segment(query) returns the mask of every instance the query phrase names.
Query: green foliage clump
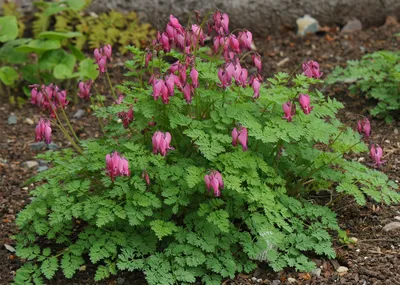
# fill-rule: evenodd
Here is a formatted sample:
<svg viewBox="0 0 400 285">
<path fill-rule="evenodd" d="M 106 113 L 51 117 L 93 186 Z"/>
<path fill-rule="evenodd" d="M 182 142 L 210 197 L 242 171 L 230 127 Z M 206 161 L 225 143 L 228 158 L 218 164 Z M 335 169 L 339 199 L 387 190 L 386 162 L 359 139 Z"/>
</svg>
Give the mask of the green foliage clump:
<svg viewBox="0 0 400 285">
<path fill-rule="evenodd" d="M 97 117 L 109 120 L 102 137 L 79 142 L 83 151 L 82 156 L 69 149 L 41 154 L 40 158 L 52 162 L 52 168 L 37 175 L 32 181 L 41 182 L 31 194 L 35 199 L 18 215 L 17 222 L 20 232 L 16 237 L 18 256 L 28 261 L 17 273 L 14 284 L 43 284 L 43 276 L 50 280 L 60 269 L 67 278 L 71 278 L 81 266 L 90 262 L 98 267 L 94 277 L 96 281 L 115 275 L 119 270 L 143 271 L 149 285 L 186 284 L 200 281 L 204 284 L 220 284 L 223 279 L 232 278 L 239 272 L 249 272 L 256 268 L 256 261 L 266 261 L 277 271 L 289 266 L 301 271 L 312 270 L 315 265 L 308 257 L 309 252 L 334 259 L 335 252 L 332 246 L 332 234 L 339 231 L 335 213 L 326 206 L 318 204 L 308 196 L 310 192 L 331 191 L 343 195 L 353 196 L 358 204 L 364 205 L 367 197 L 382 203 L 400 202 L 400 195 L 394 190 L 398 187 L 382 173 L 345 158 L 346 153 L 358 154 L 367 150 L 359 135 L 336 119 L 337 111 L 344 106 L 334 99 L 326 98 L 313 85 L 322 81 L 302 75 L 291 77 L 285 73 L 278 74 L 264 83 L 258 99 L 254 99 L 251 88 L 232 85 L 224 90 L 219 86 L 218 71 L 221 61 L 218 56 L 211 55 L 208 48 L 194 49 L 193 64 L 199 72 L 199 85 L 190 104 L 185 103 L 182 92 L 177 90 L 166 105 L 150 96 L 153 88 L 141 79 L 155 73 L 164 74 L 171 65 L 164 60 L 165 55 L 185 63 L 189 55 L 177 51 L 153 53 L 153 59 L 145 66 L 148 53 L 133 47 L 127 47 L 135 56 L 125 64 L 136 78 L 118 87 L 126 95 L 122 103 L 99 108 L 95 112 Z M 105 156 L 116 150 L 129 161 L 130 177 L 117 177 L 113 182 L 105 171 Z M 171 133 L 173 149 L 165 156 L 152 153 L 152 135 L 158 130 Z M 220 171 L 225 185 L 220 198 L 206 190 L 204 177 L 213 170 Z M 232 146 L 231 131 L 239 124 L 248 129 L 248 151 Z M 311 97 L 312 112 L 306 115 L 301 111 L 295 98 L 306 92 Z M 283 119 L 282 104 L 290 101 L 298 106 L 292 122 Z M 134 120 L 127 129 L 118 120 L 118 114 L 133 106 Z M 144 172 L 149 175 L 149 184 L 143 177 Z"/>
<path fill-rule="evenodd" d="M 80 32 L 83 36 L 76 39 L 75 43 L 78 48 L 83 48 L 87 45 L 90 49 L 96 48 L 104 44 L 110 44 L 113 46 L 119 45 L 122 53 L 128 52 L 126 51 L 125 46 L 130 45 L 134 45 L 139 48 L 144 46 L 148 41 L 148 39 L 153 37 L 155 33 L 150 24 L 146 23 L 140 23 L 135 12 L 130 12 L 126 14 L 115 11 L 111 11 L 107 13 L 102 13 L 96 17 L 89 14 L 82 15 L 82 13 L 76 11 L 68 10 L 60 13 L 55 17 L 56 22 L 55 27 L 55 31 L 75 31 Z"/>
<path fill-rule="evenodd" d="M 347 61 L 347 68 L 336 67 L 326 82 L 331 85 L 338 82 L 351 83 L 349 90 L 355 94 L 363 94 L 368 98 L 376 99 L 379 103 L 369 112 L 374 116 L 384 117 L 388 123 L 392 121 L 394 112 L 400 110 L 400 52 L 380 51 L 364 56 L 360 61 Z"/>
</svg>

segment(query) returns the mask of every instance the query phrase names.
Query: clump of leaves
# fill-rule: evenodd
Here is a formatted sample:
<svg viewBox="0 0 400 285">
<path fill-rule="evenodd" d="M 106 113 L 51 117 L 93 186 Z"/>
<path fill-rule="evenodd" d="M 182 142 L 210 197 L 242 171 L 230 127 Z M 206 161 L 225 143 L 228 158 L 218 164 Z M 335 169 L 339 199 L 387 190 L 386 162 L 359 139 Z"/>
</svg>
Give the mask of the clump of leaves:
<svg viewBox="0 0 400 285">
<path fill-rule="evenodd" d="M 396 111 L 400 110 L 400 52 L 380 51 L 364 56 L 360 61 L 347 61 L 347 68 L 336 67 L 328 78 L 327 83 L 332 84 L 339 82 L 350 83 L 351 85 L 349 89 L 351 93 L 364 95 L 368 98 L 372 98 L 378 101 L 377 105 L 369 111 L 373 116 L 384 117 L 387 122 L 391 122 Z"/>
<path fill-rule="evenodd" d="M 233 278 L 237 272 L 249 272 L 255 268 L 257 260 L 267 261 L 275 271 L 289 266 L 302 271 L 310 271 L 315 265 L 307 256 L 310 252 L 333 258 L 332 233 L 340 231 L 334 212 L 310 199 L 309 193 L 329 190 L 337 194 L 353 196 L 358 204 L 364 205 L 367 197 L 382 203 L 400 202 L 400 195 L 394 190 L 398 187 L 382 173 L 344 157 L 348 153 L 358 154 L 367 150 L 359 135 L 335 117 L 342 104 L 324 96 L 313 85 L 322 81 L 299 73 L 293 77 L 281 72 L 262 84 L 260 75 L 252 73 L 250 82 L 244 74 L 248 70 L 242 54 L 245 48 L 236 44 L 236 36 L 229 33 L 226 20 L 227 15 L 217 11 L 211 24 L 223 40 L 214 53 L 204 47 L 198 48 L 205 36 L 197 24 L 184 29 L 172 15 L 168 27 L 170 34 L 160 34 L 146 53 L 135 47 L 128 47 L 135 57 L 126 63 L 133 80 L 118 87 L 125 97 L 105 107 L 96 107 L 96 117 L 109 121 L 101 138 L 73 142 L 78 152 L 69 149 L 41 154 L 40 158 L 51 161 L 54 167 L 37 175 L 32 181 L 43 182 L 30 193 L 35 198 L 18 216 L 17 254 L 28 261 L 17 273 L 14 284 L 43 284 L 43 276 L 50 280 L 59 269 L 70 279 L 81 266 L 90 262 L 98 267 L 94 280 L 101 280 L 122 270 L 142 270 L 149 284 L 185 284 L 200 281 L 205 284 L 220 284 L 224 278 Z M 101 65 L 105 67 L 111 51 L 108 47 L 95 51 Z M 238 38 L 250 47 L 251 36 L 248 31 L 239 31 Z M 180 61 L 172 65 L 164 60 L 165 55 Z M 152 86 L 142 80 L 151 75 Z M 180 41 L 183 33 L 188 40 Z M 309 75 L 319 77 L 319 71 Z M 226 60 L 221 60 L 221 50 Z"/>
<path fill-rule="evenodd" d="M 115 11 L 100 14 L 95 16 L 91 14 L 82 13 L 82 11 L 66 10 L 59 13 L 55 16 L 55 30 L 64 32 L 67 31 L 75 31 L 80 32 L 83 36 L 76 39 L 75 44 L 81 49 L 87 46 L 90 48 L 96 48 L 106 43 L 114 46 L 119 45 L 122 53 L 127 52 L 125 46 L 130 45 L 134 45 L 140 48 L 148 43 L 148 39 L 154 36 L 155 32 L 149 23 L 140 23 L 136 13 L 132 11 L 128 13 L 123 13 Z"/>
</svg>

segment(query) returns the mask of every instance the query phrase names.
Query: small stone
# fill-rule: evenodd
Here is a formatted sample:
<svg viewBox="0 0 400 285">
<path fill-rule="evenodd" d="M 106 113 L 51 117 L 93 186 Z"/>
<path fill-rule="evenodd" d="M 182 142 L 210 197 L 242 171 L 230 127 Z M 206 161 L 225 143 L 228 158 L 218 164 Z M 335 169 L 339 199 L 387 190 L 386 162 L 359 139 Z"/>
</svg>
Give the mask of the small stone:
<svg viewBox="0 0 400 285">
<path fill-rule="evenodd" d="M 35 151 L 39 151 L 44 149 L 46 148 L 46 144 L 43 142 L 34 142 L 36 143 L 31 143 L 30 146 L 31 150 Z"/>
<path fill-rule="evenodd" d="M 309 33 L 316 33 L 319 29 L 319 24 L 317 20 L 313 18 L 309 15 L 305 15 L 304 17 L 299 18 L 296 20 L 297 28 L 297 34 L 303 36 Z"/>
<path fill-rule="evenodd" d="M 367 51 L 365 47 L 363 46 L 361 46 L 359 47 L 361 52 L 364 53 Z"/>
<path fill-rule="evenodd" d="M 48 169 L 48 166 L 44 165 L 45 166 L 39 166 L 37 170 L 39 171 L 37 172 L 41 172 L 44 171 Z"/>
<path fill-rule="evenodd" d="M 38 166 L 38 162 L 36 161 L 27 161 L 25 162 L 24 162 L 20 165 L 23 167 L 30 169 L 34 167 Z"/>
<path fill-rule="evenodd" d="M 11 114 L 8 118 L 8 123 L 9 125 L 13 125 L 17 124 L 17 117 L 13 114 Z"/>
<path fill-rule="evenodd" d="M 27 117 L 24 121 L 25 123 L 29 125 L 33 125 L 34 123 L 34 121 L 32 119 L 28 118 Z"/>
<path fill-rule="evenodd" d="M 261 279 L 257 279 L 257 283 L 260 283 L 264 280 Z"/>
<path fill-rule="evenodd" d="M 48 162 L 44 160 L 38 160 L 39 166 L 47 165 Z"/>
<path fill-rule="evenodd" d="M 118 285 L 122 285 L 125 284 L 125 279 L 120 277 L 118 278 L 117 279 L 117 283 Z"/>
<path fill-rule="evenodd" d="M 273 280 L 271 284 L 274 285 L 282 284 L 281 283 L 281 281 L 279 280 Z"/>
<path fill-rule="evenodd" d="M 296 279 L 291 277 L 290 276 L 287 280 L 289 284 L 293 284 L 296 283 Z"/>
<path fill-rule="evenodd" d="M 279 67 L 282 66 L 288 62 L 289 62 L 290 58 L 289 60 L 289 57 L 287 57 L 277 63 L 278 68 Z"/>
<path fill-rule="evenodd" d="M 255 282 L 256 282 L 257 278 L 256 277 L 252 277 L 251 280 Z"/>
<path fill-rule="evenodd" d="M 47 148 L 50 150 L 57 150 L 59 148 L 55 143 L 51 142 L 48 146 L 47 144 Z"/>
<path fill-rule="evenodd" d="M 358 242 L 358 239 L 355 237 L 351 237 L 350 240 L 351 242 L 356 243 Z"/>
<path fill-rule="evenodd" d="M 358 162 L 362 162 L 366 160 L 365 159 L 364 157 L 360 157 L 359 159 L 358 157 Z"/>
<path fill-rule="evenodd" d="M 30 188 L 27 187 L 23 187 L 22 190 L 26 191 Z"/>
<path fill-rule="evenodd" d="M 393 219 L 400 221 L 400 216 L 397 216 Z"/>
<path fill-rule="evenodd" d="M 397 135 L 399 134 L 399 131 L 396 127 L 394 130 L 394 134 Z"/>
<path fill-rule="evenodd" d="M 339 266 L 336 270 L 339 274 L 343 274 L 347 273 L 348 269 L 347 267 L 343 266 Z"/>
<path fill-rule="evenodd" d="M 358 31 L 362 30 L 362 24 L 360 20 L 356 19 L 351 19 L 353 20 L 349 20 L 343 28 L 342 27 L 341 33 L 349 33 Z"/>
<path fill-rule="evenodd" d="M 85 113 L 85 111 L 81 109 L 78 109 L 73 116 L 73 118 L 79 119 L 83 117 Z"/>
<path fill-rule="evenodd" d="M 311 274 L 317 277 L 320 277 L 322 269 L 321 271 L 321 268 L 317 268 L 313 270 L 312 269 Z"/>
<path fill-rule="evenodd" d="M 400 222 L 390 222 L 390 223 L 384 226 L 383 230 L 387 232 L 395 230 L 400 229 Z"/>
<path fill-rule="evenodd" d="M 16 252 L 15 248 L 7 244 L 4 244 L 5 248 L 9 251 L 13 253 Z"/>
</svg>

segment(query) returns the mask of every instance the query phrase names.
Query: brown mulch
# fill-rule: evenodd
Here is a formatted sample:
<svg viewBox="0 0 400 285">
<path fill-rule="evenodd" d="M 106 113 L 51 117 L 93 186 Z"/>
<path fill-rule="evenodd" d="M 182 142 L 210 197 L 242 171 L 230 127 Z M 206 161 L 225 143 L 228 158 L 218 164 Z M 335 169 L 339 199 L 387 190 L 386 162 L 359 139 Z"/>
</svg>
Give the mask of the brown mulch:
<svg viewBox="0 0 400 285">
<path fill-rule="evenodd" d="M 336 242 L 337 259 L 332 261 L 321 258 L 314 260 L 322 271 L 319 277 L 313 274 L 295 272 L 289 269 L 278 273 L 273 272 L 263 262 L 256 271 L 249 275 L 240 274 L 233 280 L 227 280 L 224 284 L 289 284 L 288 278 L 295 278 L 295 284 L 400 284 L 400 238 L 399 231 L 383 232 L 381 228 L 390 222 L 396 221 L 395 217 L 400 217 L 400 205 L 387 206 L 369 201 L 365 207 L 357 206 L 352 199 L 346 198 L 333 208 L 338 214 L 340 226 L 347 231 L 349 236 L 358 239 L 355 244 L 347 246 Z M 3 244 L 14 245 L 12 235 L 16 234 L 15 216 L 29 201 L 29 192 L 34 186 L 23 184 L 37 172 L 37 168 L 27 169 L 21 166 L 24 161 L 34 160 L 35 153 L 30 149 L 30 144 L 34 142 L 34 129 L 39 117 L 38 110 L 26 102 L 21 110 L 15 110 L 4 102 L 0 104 L 0 284 L 10 284 L 15 272 L 23 262 L 5 248 Z M 332 29 L 317 35 L 311 35 L 301 38 L 289 31 L 276 38 L 268 37 L 256 40 L 255 44 L 263 56 L 264 72 L 268 77 L 279 71 L 291 72 L 305 60 L 313 59 L 318 61 L 324 74 L 329 74 L 334 66 L 343 65 L 350 59 L 359 59 L 366 53 L 384 49 L 389 50 L 400 50 L 400 38 L 394 35 L 400 32 L 400 25 L 384 25 L 386 26 L 343 35 Z M 400 178 L 400 125 L 399 120 L 390 125 L 379 119 L 370 118 L 373 130 L 372 139 L 384 148 L 386 164 L 380 169 L 397 182 Z M 346 85 L 322 87 L 325 94 L 336 98 L 345 104 L 345 109 L 339 114 L 342 121 L 353 127 L 356 122 L 359 114 L 368 115 L 368 107 L 374 103 L 359 97 L 349 96 Z M 97 121 L 89 116 L 87 112 L 81 120 L 73 120 L 74 127 L 83 139 L 99 135 Z M 73 279 L 67 281 L 60 272 L 49 284 L 96 284 L 93 280 L 94 272 L 92 267 L 88 266 L 86 270 L 78 273 Z M 143 274 L 124 273 L 98 284 L 144 284 Z M 18 118 L 18 123 L 14 125 L 7 125 L 7 118 L 12 111 Z M 61 147 L 67 146 L 60 133 L 55 133 L 54 141 Z M 341 275 L 335 271 L 340 266 L 346 266 L 350 271 Z M 32 126 L 23 121 L 28 117 L 36 123 Z M 369 163 L 368 153 L 358 160 Z M 71 117 L 75 110 L 70 107 L 69 113 Z M 87 110 L 87 106 L 80 104 L 80 108 Z"/>
</svg>

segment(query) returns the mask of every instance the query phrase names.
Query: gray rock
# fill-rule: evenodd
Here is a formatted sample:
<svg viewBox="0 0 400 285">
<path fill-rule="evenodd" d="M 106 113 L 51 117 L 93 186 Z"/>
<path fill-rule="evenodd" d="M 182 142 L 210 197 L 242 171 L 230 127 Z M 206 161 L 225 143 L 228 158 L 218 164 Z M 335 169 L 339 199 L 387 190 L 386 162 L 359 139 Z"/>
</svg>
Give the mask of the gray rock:
<svg viewBox="0 0 400 285">
<path fill-rule="evenodd" d="M 32 119 L 28 118 L 27 117 L 24 121 L 25 123 L 29 125 L 33 125 L 34 123 L 34 121 Z"/>
<path fill-rule="evenodd" d="M 34 167 L 37 167 L 38 166 L 38 162 L 36 161 L 25 161 L 27 162 L 23 162 L 21 165 L 22 167 L 30 169 Z"/>
<path fill-rule="evenodd" d="M 273 285 L 277 285 L 281 284 L 281 281 L 279 280 L 273 280 L 271 284 Z"/>
<path fill-rule="evenodd" d="M 34 142 L 36 143 L 31 143 L 30 146 L 31 150 L 35 151 L 39 151 L 44 149 L 46 148 L 46 144 L 43 142 Z"/>
<path fill-rule="evenodd" d="M 73 116 L 73 118 L 79 119 L 83 117 L 85 113 L 85 111 L 81 109 L 80 109 L 78 110 L 77 110 Z"/>
<path fill-rule="evenodd" d="M 42 166 L 47 165 L 48 162 L 44 160 L 38 160 L 39 166 Z"/>
<path fill-rule="evenodd" d="M 39 166 L 38 168 L 38 172 L 40 172 L 44 171 L 48 169 L 48 166 L 44 165 L 45 166 Z"/>
<path fill-rule="evenodd" d="M 57 150 L 59 147 L 54 143 L 52 142 L 46 147 L 50 150 Z"/>
<path fill-rule="evenodd" d="M 9 125 L 13 125 L 17 124 L 17 117 L 13 114 L 11 114 L 8 118 L 8 123 Z"/>
<path fill-rule="evenodd" d="M 287 280 L 289 284 L 295 284 L 296 283 L 296 279 L 291 277 L 290 276 Z"/>
<path fill-rule="evenodd" d="M 319 24 L 317 20 L 313 18 L 309 15 L 305 15 L 304 17 L 299 18 L 296 20 L 297 28 L 297 34 L 303 36 L 309 33 L 316 33 L 319 29 Z"/>
<path fill-rule="evenodd" d="M 120 277 L 118 278 L 117 279 L 117 283 L 118 285 L 122 285 L 125 284 L 125 279 Z"/>
<path fill-rule="evenodd" d="M 400 222 L 390 222 L 390 223 L 384 226 L 383 230 L 387 232 L 400 229 Z"/>
<path fill-rule="evenodd" d="M 362 24 L 360 20 L 356 19 L 352 19 L 351 21 L 350 19 L 342 29 L 341 32 L 344 33 L 349 33 L 359 31 L 363 30 L 362 29 Z"/>
<path fill-rule="evenodd" d="M 312 269 L 311 274 L 317 277 L 320 277 L 322 269 L 321 271 L 321 268 L 317 268 L 313 270 Z"/>
</svg>

